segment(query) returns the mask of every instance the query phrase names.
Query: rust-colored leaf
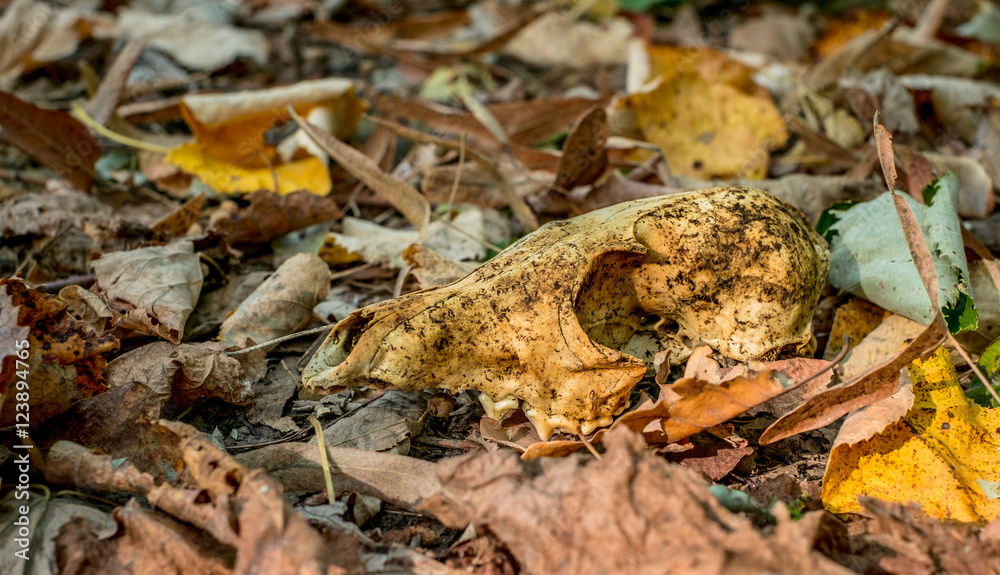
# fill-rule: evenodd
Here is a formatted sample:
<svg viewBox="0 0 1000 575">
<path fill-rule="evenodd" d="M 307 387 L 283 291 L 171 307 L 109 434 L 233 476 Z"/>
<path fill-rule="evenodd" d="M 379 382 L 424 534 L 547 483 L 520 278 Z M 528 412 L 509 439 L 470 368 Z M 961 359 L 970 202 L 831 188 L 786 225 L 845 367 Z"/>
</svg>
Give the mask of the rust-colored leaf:
<svg viewBox="0 0 1000 575">
<path fill-rule="evenodd" d="M 247 196 L 250 205 L 227 219 L 219 221 L 214 225 L 225 235 L 228 242 L 235 245 L 266 243 L 293 231 L 340 218 L 342 213 L 333 199 L 299 190 L 282 196 L 266 190 L 260 190 Z"/>
<path fill-rule="evenodd" d="M 0 353 L 4 361 L 4 383 L 9 384 L 15 373 L 8 370 L 7 365 L 27 372 L 31 425 L 35 426 L 66 409 L 75 402 L 105 391 L 103 374 L 109 354 L 119 348 L 118 340 L 110 335 L 99 335 L 83 322 L 72 317 L 67 311 L 67 305 L 40 289 L 30 288 L 17 278 L 5 278 L 0 281 L 0 296 L 8 301 L 2 306 L 7 338 Z M 0 420 L 0 424 L 5 425 L 14 421 L 14 404 L 6 402 Z M 28 341 L 28 346 L 18 347 L 18 341 Z M 28 363 L 27 369 L 17 364 L 17 360 Z M 16 361 L 10 361 L 12 351 Z M 17 355 L 23 349 L 28 353 Z M 9 396 L 5 388 L 4 398 Z"/>
<path fill-rule="evenodd" d="M 0 91 L 0 129 L 7 140 L 81 189 L 88 190 L 96 177 L 94 166 L 101 153 L 100 146 L 84 125 L 64 111 L 43 109 L 22 100 L 7 92 Z"/>
</svg>

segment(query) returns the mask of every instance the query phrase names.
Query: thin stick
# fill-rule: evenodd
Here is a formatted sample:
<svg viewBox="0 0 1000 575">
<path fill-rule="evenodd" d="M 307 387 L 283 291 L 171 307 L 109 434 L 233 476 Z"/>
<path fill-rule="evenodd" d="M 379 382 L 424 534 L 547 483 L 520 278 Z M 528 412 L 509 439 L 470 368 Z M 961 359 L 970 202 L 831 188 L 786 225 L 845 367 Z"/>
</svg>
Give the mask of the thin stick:
<svg viewBox="0 0 1000 575">
<path fill-rule="evenodd" d="M 597 451 L 589 440 L 581 433 L 577 431 L 577 435 L 579 439 L 595 458 L 598 460 L 602 459 L 601 455 Z"/>
<path fill-rule="evenodd" d="M 245 354 L 255 350 L 267 347 L 279 343 L 300 337 L 306 335 L 327 331 L 333 328 L 335 324 L 331 324 L 308 330 L 287 335 L 257 344 L 243 349 L 224 352 L 226 355 L 231 357 Z"/>
<path fill-rule="evenodd" d="M 332 476 L 322 427 L 319 422 L 314 413 L 309 416 L 308 420 L 314 429 L 316 436 L 321 458 L 321 466 L 323 471 L 326 484 L 328 502 L 332 504 L 335 500 L 335 492 L 333 486 Z"/>
</svg>

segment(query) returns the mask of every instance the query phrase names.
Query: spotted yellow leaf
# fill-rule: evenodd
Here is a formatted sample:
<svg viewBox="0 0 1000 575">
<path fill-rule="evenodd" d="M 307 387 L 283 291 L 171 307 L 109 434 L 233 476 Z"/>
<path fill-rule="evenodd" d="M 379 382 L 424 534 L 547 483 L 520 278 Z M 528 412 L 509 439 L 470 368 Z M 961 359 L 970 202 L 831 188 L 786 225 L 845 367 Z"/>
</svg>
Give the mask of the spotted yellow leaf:
<svg viewBox="0 0 1000 575">
<path fill-rule="evenodd" d="M 905 399 L 907 389 L 852 415 L 845 421 L 830 456 L 823 484 L 823 502 L 827 509 L 836 513 L 862 513 L 857 497 L 864 495 L 895 502 L 919 504 L 928 515 L 944 520 L 984 524 L 1000 516 L 1000 408 L 985 409 L 968 400 L 957 380 L 957 374 L 946 350 L 942 347 L 926 360 L 915 360 L 908 368 L 912 382 L 912 406 Z"/>
</svg>

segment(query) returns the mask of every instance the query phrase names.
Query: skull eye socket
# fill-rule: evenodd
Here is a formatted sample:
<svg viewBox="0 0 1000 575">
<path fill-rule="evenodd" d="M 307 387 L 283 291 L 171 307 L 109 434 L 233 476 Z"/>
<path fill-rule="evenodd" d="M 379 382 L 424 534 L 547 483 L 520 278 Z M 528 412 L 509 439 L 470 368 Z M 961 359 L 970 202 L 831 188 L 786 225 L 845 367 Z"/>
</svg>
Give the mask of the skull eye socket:
<svg viewBox="0 0 1000 575">
<path fill-rule="evenodd" d="M 648 327 L 656 324 L 661 319 L 659 315 L 653 314 L 642 316 L 639 321 L 640 325 L 644 327 Z"/>
</svg>

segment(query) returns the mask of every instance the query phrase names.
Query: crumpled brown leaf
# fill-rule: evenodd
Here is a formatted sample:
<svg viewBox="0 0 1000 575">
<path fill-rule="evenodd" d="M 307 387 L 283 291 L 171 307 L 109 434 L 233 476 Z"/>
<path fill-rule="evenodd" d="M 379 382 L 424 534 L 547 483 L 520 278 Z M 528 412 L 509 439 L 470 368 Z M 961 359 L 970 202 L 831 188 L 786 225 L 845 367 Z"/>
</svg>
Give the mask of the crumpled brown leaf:
<svg viewBox="0 0 1000 575">
<path fill-rule="evenodd" d="M 129 461 L 116 466 L 110 456 L 101 455 L 69 442 L 56 443 L 49 452 L 45 480 L 55 483 L 84 486 L 98 490 L 126 490 L 145 496 L 152 508 L 202 531 L 202 544 L 223 560 L 220 572 L 233 574 L 270 573 L 281 575 L 341 574 L 360 564 L 356 548 L 348 542 L 329 543 L 292 509 L 279 485 L 263 471 L 246 469 L 229 456 L 214 447 L 208 437 L 186 424 L 161 420 L 150 427 L 157 440 L 158 459 L 168 462 L 179 472 L 170 482 L 135 469 Z M 143 525 L 132 525 L 119 514 L 121 529 L 130 534 L 124 538 L 134 543 L 128 550 L 136 554 L 162 552 L 165 560 L 188 560 L 191 551 L 170 546 L 174 538 L 163 539 L 153 536 L 163 529 L 142 530 Z M 78 539 L 88 540 L 84 534 L 65 542 L 64 552 L 84 553 L 86 559 L 107 561 L 93 570 L 80 569 L 79 573 L 114 572 L 121 549 L 116 549 L 118 539 L 91 540 L 85 548 Z M 154 511 L 138 511 L 133 508 L 124 512 L 150 516 Z M 193 540 L 189 531 L 181 539 Z M 88 561 L 80 561 L 80 567 L 89 567 Z M 151 537 L 138 537 L 143 531 Z"/>
<path fill-rule="evenodd" d="M 3 362 L 3 374 L 0 378 L 0 406 L 4 406 L 3 398 L 8 398 L 7 388 L 15 377 L 15 368 L 29 372 L 30 395 L 28 401 L 30 408 L 30 423 L 34 427 L 55 415 L 64 411 L 77 401 L 104 392 L 103 372 L 107 364 L 107 356 L 119 348 L 119 341 L 112 336 L 97 334 L 84 323 L 74 318 L 68 313 L 66 304 L 38 288 L 30 288 L 18 278 L 5 278 L 0 281 L 0 302 L 4 311 L 0 324 L 0 336 L 4 337 L 0 349 L 0 358 Z M 0 415 L 0 425 L 6 425 L 14 421 L 14 402 L 8 402 Z M 16 342 L 27 340 L 28 345 L 19 347 Z M 28 365 L 18 364 L 18 359 Z"/>
<path fill-rule="evenodd" d="M 263 377 L 266 366 L 262 354 L 247 354 L 231 357 L 222 353 L 222 344 L 216 342 L 174 345 L 167 342 L 155 342 L 121 355 L 109 364 L 107 373 L 108 385 L 117 387 L 128 382 L 139 382 L 152 387 L 163 386 L 164 390 L 169 390 L 172 401 L 185 406 L 206 398 L 216 398 L 233 405 L 248 405 L 252 397 L 252 384 Z"/>
<path fill-rule="evenodd" d="M 602 459 L 584 464 L 578 459 L 545 460 L 540 467 L 520 462 L 511 450 L 448 460 L 437 465 L 442 490 L 421 503 L 418 509 L 432 513 L 451 528 L 463 528 L 471 522 L 487 528 L 506 545 L 527 573 L 631 573 L 850 573 L 814 550 L 816 521 L 780 523 L 776 533 L 768 538 L 755 531 L 748 520 L 725 510 L 693 472 L 669 464 L 648 452 L 639 436 L 621 430 L 607 434 L 608 451 Z"/>
<path fill-rule="evenodd" d="M 647 450 L 641 437 L 621 428 L 607 433 L 608 451 L 600 461 L 570 458 L 529 463 L 520 461 L 513 450 L 470 455 L 434 463 L 396 455 L 328 447 L 335 488 L 376 496 L 407 508 L 434 515 L 449 527 L 460 529 L 472 522 L 494 534 L 515 557 L 526 573 L 786 573 L 849 573 L 814 550 L 826 513 L 809 514 L 801 522 L 780 521 L 773 535 L 768 538 L 755 531 L 748 520 L 724 509 L 694 472 L 668 463 Z M 265 447 L 236 457 L 248 467 L 264 467 L 290 491 L 322 489 L 325 484 L 315 445 L 282 444 Z"/>
<path fill-rule="evenodd" d="M 60 572 L 56 560 L 56 538 L 63 526 L 72 521 L 87 521 L 101 537 L 112 537 L 115 532 L 115 526 L 109 515 L 102 510 L 79 501 L 72 495 L 53 496 L 50 491 L 32 489 L 25 492 L 14 489 L 0 502 L 0 571 L 6 575 L 50 575 Z M 17 521 L 23 521 L 22 516 L 29 520 L 30 538 L 19 537 Z M 28 514 L 24 516 L 20 514 L 22 505 L 28 507 Z M 27 493 L 26 497 L 18 494 Z M 25 555 L 14 555 L 19 552 Z"/>
<path fill-rule="evenodd" d="M 875 519 L 870 523 L 866 538 L 878 545 L 892 551 L 895 555 L 882 557 L 878 562 L 878 567 L 892 575 L 908 575 L 922 573 L 986 574 L 1000 572 L 1000 541 L 989 538 L 987 532 L 991 527 L 981 530 L 965 525 L 946 524 L 923 514 L 918 507 L 889 503 L 862 496 L 860 502 Z"/>
<path fill-rule="evenodd" d="M 155 246 L 126 251 L 106 253 L 92 263 L 97 280 L 97 289 L 115 313 L 114 324 L 121 329 L 162 337 L 174 343 L 180 343 L 185 323 L 197 302 L 201 289 L 203 278 L 200 262 L 191 242 L 186 241 L 164 246 Z"/>
<path fill-rule="evenodd" d="M 250 294 L 221 326 L 221 336 L 225 346 L 244 347 L 248 338 L 259 343 L 293 333 L 310 322 L 313 307 L 325 298 L 329 291 L 330 271 L 326 263 L 314 254 L 296 254 L 280 266 L 275 273 Z"/>
<path fill-rule="evenodd" d="M 127 458 L 139 465 L 152 464 L 159 455 L 150 446 L 152 439 L 147 434 L 147 428 L 138 424 L 156 420 L 162 416 L 164 406 L 171 398 L 179 404 L 188 405 L 204 397 L 214 397 L 233 404 L 248 405 L 251 401 L 253 384 L 261 378 L 266 368 L 265 353 L 260 350 L 233 357 L 224 354 L 220 343 L 174 345 L 166 342 L 155 342 L 122 355 L 110 363 L 107 372 L 108 391 L 96 397 L 81 401 L 44 427 L 45 436 L 39 439 L 44 446 L 59 440 L 68 440 L 92 448 L 98 448 L 117 457 Z"/>
</svg>

